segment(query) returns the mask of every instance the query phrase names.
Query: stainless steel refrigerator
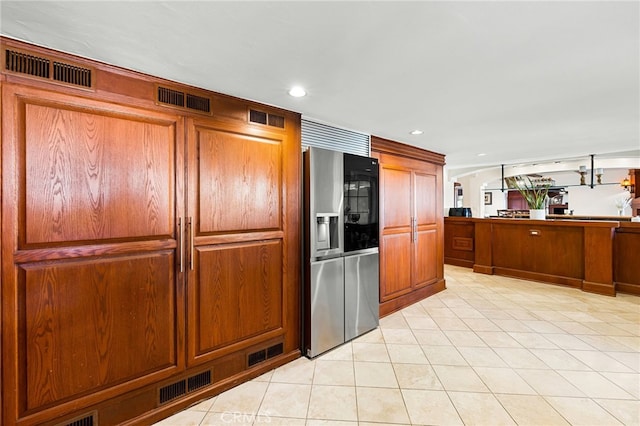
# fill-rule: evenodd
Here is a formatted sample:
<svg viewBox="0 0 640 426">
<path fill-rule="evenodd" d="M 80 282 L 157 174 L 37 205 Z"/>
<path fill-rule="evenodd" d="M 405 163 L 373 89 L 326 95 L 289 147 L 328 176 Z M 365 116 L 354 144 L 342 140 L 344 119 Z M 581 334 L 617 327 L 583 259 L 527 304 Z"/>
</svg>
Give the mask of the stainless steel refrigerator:
<svg viewBox="0 0 640 426">
<path fill-rule="evenodd" d="M 304 153 L 305 281 L 303 290 L 304 298 L 304 353 L 310 357 L 314 357 L 377 327 L 379 322 L 378 185 L 378 163 L 376 159 L 316 148 L 310 148 Z"/>
</svg>

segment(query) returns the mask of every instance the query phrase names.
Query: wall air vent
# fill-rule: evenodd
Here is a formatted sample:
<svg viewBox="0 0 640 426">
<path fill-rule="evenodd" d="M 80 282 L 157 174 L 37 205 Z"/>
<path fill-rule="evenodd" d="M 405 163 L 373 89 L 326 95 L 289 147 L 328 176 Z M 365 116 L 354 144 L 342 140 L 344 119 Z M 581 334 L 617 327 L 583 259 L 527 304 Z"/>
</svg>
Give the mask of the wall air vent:
<svg viewBox="0 0 640 426">
<path fill-rule="evenodd" d="M 248 355 L 247 364 L 248 367 L 250 367 L 266 360 L 266 352 L 263 348 L 262 350 L 252 353 Z"/>
<path fill-rule="evenodd" d="M 274 127 L 283 128 L 285 127 L 285 118 L 282 116 L 272 114 L 268 114 L 264 112 L 256 110 L 250 109 L 249 112 L 249 121 L 252 123 L 267 125 Z"/>
<path fill-rule="evenodd" d="M 82 67 L 75 64 L 67 63 L 43 56 L 38 56 L 25 52 L 9 49 L 5 49 L 4 56 L 4 70 L 10 72 L 40 78 L 70 86 L 88 88 L 92 88 L 94 83 L 93 79 L 94 73 L 91 68 Z"/>
<path fill-rule="evenodd" d="M 159 391 L 159 403 L 163 404 L 185 394 L 186 394 L 186 380 L 182 380 L 163 387 Z"/>
<path fill-rule="evenodd" d="M 196 95 L 178 90 L 160 86 L 157 86 L 157 102 L 160 104 L 172 106 L 185 110 L 203 113 L 210 115 L 211 111 L 211 99 L 206 97 Z"/>
<path fill-rule="evenodd" d="M 7 49 L 5 52 L 5 69 L 12 72 L 20 73 L 48 79 L 50 74 L 50 59 L 38 57 L 32 55 Z"/>
<path fill-rule="evenodd" d="M 271 358 L 275 356 L 279 355 L 283 353 L 283 343 L 280 343 L 267 348 L 267 358 Z"/>
<path fill-rule="evenodd" d="M 91 86 L 92 74 L 91 69 L 83 68 L 59 62 L 53 62 L 53 80 L 61 82 L 81 86 L 90 88 Z"/>
<path fill-rule="evenodd" d="M 205 386 L 211 384 L 211 372 L 212 371 L 208 370 L 203 372 L 196 375 L 192 376 L 187 379 L 188 385 L 188 392 L 191 392 Z"/>
<path fill-rule="evenodd" d="M 84 414 L 78 417 L 56 424 L 56 426 L 98 426 L 97 417 L 97 412 L 93 412 L 88 414 Z"/>
</svg>

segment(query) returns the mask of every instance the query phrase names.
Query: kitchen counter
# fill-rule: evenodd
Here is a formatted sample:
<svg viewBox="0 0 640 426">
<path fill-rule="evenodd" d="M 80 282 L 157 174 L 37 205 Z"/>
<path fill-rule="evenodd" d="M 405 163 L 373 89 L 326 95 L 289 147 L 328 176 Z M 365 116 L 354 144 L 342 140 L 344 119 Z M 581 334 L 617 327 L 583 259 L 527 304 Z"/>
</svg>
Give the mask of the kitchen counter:
<svg viewBox="0 0 640 426">
<path fill-rule="evenodd" d="M 640 269 L 635 258 L 640 250 L 640 223 L 616 220 L 580 220 L 574 217 L 570 220 L 564 219 L 536 220 L 513 218 L 472 218 L 446 217 L 445 222 L 445 263 L 471 267 L 478 273 L 504 275 L 578 288 L 584 291 L 614 296 L 618 291 L 640 295 Z"/>
</svg>

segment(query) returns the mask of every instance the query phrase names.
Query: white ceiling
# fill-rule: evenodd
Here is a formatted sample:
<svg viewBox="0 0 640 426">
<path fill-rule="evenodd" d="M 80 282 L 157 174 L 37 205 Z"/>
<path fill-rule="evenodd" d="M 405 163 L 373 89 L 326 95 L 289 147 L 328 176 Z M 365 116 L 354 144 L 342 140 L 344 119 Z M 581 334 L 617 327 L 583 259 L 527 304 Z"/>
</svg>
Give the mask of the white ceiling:
<svg viewBox="0 0 640 426">
<path fill-rule="evenodd" d="M 455 169 L 622 152 L 637 155 L 640 151 L 640 2 L 545 2 L 369 1 L 337 2 L 209 1 L 189 2 L 1 1 L 1 34 L 184 83 L 301 112 L 305 117 L 414 145 L 445 154 L 449 169 Z M 308 97 L 296 99 L 287 95 L 287 90 L 296 83 L 307 87 Z M 419 137 L 408 134 L 413 129 L 425 130 Z"/>
</svg>

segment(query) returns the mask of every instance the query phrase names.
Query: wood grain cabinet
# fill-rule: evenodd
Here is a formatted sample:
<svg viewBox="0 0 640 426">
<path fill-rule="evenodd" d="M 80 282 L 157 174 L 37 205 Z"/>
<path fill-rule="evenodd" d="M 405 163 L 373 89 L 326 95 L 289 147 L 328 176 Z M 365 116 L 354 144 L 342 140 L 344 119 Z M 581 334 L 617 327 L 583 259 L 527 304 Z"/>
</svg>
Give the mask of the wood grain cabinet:
<svg viewBox="0 0 640 426">
<path fill-rule="evenodd" d="M 147 424 L 299 356 L 299 115 L 216 94 L 207 94 L 216 111 L 204 116 L 158 105 L 154 95 L 162 81 L 96 64 L 93 88 L 107 81 L 114 91 L 80 90 L 17 74 L 3 73 L 1 82 L 2 98 L 2 421 L 3 425 L 62 424 Z M 36 49 L 32 55 L 45 57 L 57 53 Z M 135 93 L 135 99 L 113 91 Z M 251 122 L 251 112 L 257 113 L 258 122 Z M 278 118 L 260 123 L 261 116 Z"/>
<path fill-rule="evenodd" d="M 376 137 L 372 137 L 372 152 L 380 161 L 381 196 L 380 291 L 380 315 L 386 315 L 445 288 L 443 265 L 443 237 L 442 176 L 443 156 Z"/>
</svg>

